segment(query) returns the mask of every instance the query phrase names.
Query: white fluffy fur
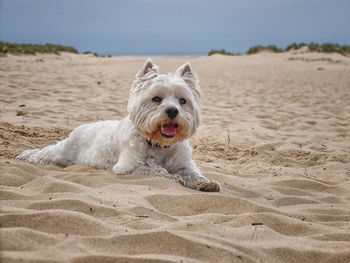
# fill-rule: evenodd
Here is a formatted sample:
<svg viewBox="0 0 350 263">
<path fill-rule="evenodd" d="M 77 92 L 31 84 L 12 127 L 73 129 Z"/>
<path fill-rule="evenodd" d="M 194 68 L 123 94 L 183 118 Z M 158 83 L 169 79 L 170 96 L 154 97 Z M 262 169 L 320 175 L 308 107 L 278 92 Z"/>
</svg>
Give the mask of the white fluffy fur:
<svg viewBox="0 0 350 263">
<path fill-rule="evenodd" d="M 129 113 L 123 120 L 101 121 L 83 125 L 77 128 L 65 139 L 53 145 L 48 146 L 42 149 L 27 150 L 20 154 L 17 159 L 45 164 L 55 164 L 66 166 L 77 164 L 108 170 L 118 174 L 127 174 L 131 173 L 152 175 L 165 177 L 179 182 L 187 187 L 204 191 L 220 191 L 220 186 L 217 182 L 209 180 L 202 175 L 192 159 L 192 150 L 187 139 L 194 134 L 201 122 L 200 91 L 199 81 L 189 62 L 180 67 L 176 72 L 167 74 L 159 74 L 159 68 L 148 59 L 143 68 L 136 74 L 136 79 L 133 83 L 127 108 Z M 172 138 L 168 138 L 161 133 L 164 123 L 176 124 L 176 135 Z M 170 119 L 166 112 L 169 107 L 179 109 L 176 118 Z M 161 102 L 157 103 L 152 100 L 155 96 L 161 98 Z M 186 104 L 180 103 L 180 99 L 186 99 Z"/>
</svg>

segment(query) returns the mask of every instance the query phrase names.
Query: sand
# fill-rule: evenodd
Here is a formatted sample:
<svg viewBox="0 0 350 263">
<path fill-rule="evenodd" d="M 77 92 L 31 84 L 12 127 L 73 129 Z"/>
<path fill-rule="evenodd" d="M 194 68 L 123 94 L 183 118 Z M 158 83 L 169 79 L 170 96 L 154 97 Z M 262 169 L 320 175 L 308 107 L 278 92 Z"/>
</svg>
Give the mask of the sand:
<svg viewBox="0 0 350 263">
<path fill-rule="evenodd" d="M 0 104 L 1 246 L 1 262 L 242 262 L 350 262 L 350 58 L 335 54 L 319 54 L 300 52 L 290 52 L 281 54 L 261 54 L 246 56 L 218 56 L 189 58 L 201 81 L 204 123 L 191 141 L 194 150 L 193 157 L 205 176 L 220 182 L 223 187 L 221 193 L 205 193 L 192 190 L 165 179 L 138 175 L 116 175 L 106 171 L 80 166 L 64 167 L 26 163 L 12 159 L 23 150 L 45 146 L 66 137 L 71 130 L 83 123 L 109 119 L 119 119 L 125 116 L 130 84 L 146 59 L 137 57 L 107 58 L 73 54 L 0 57 Z M 152 58 L 163 73 L 175 70 L 188 59 L 182 58 Z"/>
</svg>

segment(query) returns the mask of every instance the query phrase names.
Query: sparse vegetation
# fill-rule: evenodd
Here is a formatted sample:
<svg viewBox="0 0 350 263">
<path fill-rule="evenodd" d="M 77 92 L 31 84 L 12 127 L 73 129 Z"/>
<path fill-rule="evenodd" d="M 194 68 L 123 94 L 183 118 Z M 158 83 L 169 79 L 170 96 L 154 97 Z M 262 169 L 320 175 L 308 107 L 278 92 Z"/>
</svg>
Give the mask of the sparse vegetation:
<svg viewBox="0 0 350 263">
<path fill-rule="evenodd" d="M 300 57 L 291 57 L 287 59 L 290 61 L 295 61 L 312 62 L 323 61 L 335 64 L 341 63 L 341 60 L 334 60 L 330 58 L 317 58 L 313 59 Z"/>
<path fill-rule="evenodd" d="M 209 51 L 208 56 L 214 55 L 215 54 L 228 55 L 232 56 L 237 55 L 242 55 L 240 54 L 236 54 L 229 52 L 224 49 L 218 50 L 213 49 Z"/>
<path fill-rule="evenodd" d="M 0 56 L 3 55 L 1 56 L 8 54 L 18 54 L 16 55 L 25 54 L 34 55 L 37 53 L 48 53 L 55 54 L 59 55 L 62 52 L 67 52 L 77 54 L 79 54 L 78 50 L 73 47 L 69 46 L 60 45 L 48 44 L 43 45 L 35 44 L 23 44 L 4 42 L 0 42 Z M 98 54 L 94 52 L 88 51 L 87 51 L 82 54 L 93 54 L 94 56 L 101 57 L 105 57 Z M 107 57 L 111 57 L 109 54 Z"/>
<path fill-rule="evenodd" d="M 350 54 L 350 46 L 346 45 L 342 45 L 331 43 L 325 43 L 321 45 L 314 43 L 307 44 L 305 43 L 293 43 L 285 48 L 284 50 L 274 45 L 266 46 L 267 47 L 261 46 L 255 46 L 249 49 L 247 53 L 248 55 L 253 54 L 255 54 L 264 51 L 270 51 L 275 53 L 286 52 L 292 50 L 297 50 L 302 48 L 303 47 L 307 47 L 310 52 L 332 53 L 338 53 L 343 55 L 347 55 Z"/>
<path fill-rule="evenodd" d="M 297 50 L 303 47 L 308 47 L 309 51 L 313 52 L 332 53 L 339 53 L 343 55 L 346 55 L 350 53 L 350 46 L 344 45 L 342 46 L 338 44 L 331 43 L 327 43 L 320 45 L 316 43 L 304 44 L 306 43 L 300 43 L 298 44 L 294 43 L 286 47 L 285 51 L 293 50 Z"/>
<path fill-rule="evenodd" d="M 253 54 L 259 53 L 263 51 L 267 51 L 275 53 L 279 53 L 283 52 L 283 49 L 278 48 L 276 45 L 270 45 L 265 47 L 260 45 L 259 45 L 250 48 L 247 53 L 248 55 Z"/>
<path fill-rule="evenodd" d="M 89 51 L 87 51 L 82 54 L 91 54 L 95 56 L 99 56 L 97 53 Z"/>
<path fill-rule="evenodd" d="M 285 48 L 285 51 L 296 50 L 297 50 L 303 47 L 308 46 L 306 43 L 302 43 L 296 44 L 298 43 L 294 43 L 290 45 Z"/>
<path fill-rule="evenodd" d="M 49 44 L 41 45 L 33 44 L 35 45 L 29 44 L 21 44 L 4 42 L 0 42 L 0 54 L 29 54 L 33 55 L 37 53 L 49 53 L 58 54 L 61 52 L 68 52 L 78 54 L 78 51 L 74 48 L 69 46 L 57 45 Z"/>
<path fill-rule="evenodd" d="M 343 55 L 346 55 L 350 53 L 350 46 L 346 45 L 341 46 L 337 44 L 327 43 L 324 44 L 318 47 L 318 50 L 316 50 L 317 52 L 332 53 L 339 53 Z"/>
</svg>

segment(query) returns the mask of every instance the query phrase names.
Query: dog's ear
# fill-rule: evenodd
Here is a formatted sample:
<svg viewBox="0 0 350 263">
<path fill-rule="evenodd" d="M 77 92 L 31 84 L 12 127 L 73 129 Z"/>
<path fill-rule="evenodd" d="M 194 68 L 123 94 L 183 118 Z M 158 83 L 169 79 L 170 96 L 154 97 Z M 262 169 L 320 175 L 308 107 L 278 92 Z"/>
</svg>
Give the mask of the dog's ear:
<svg viewBox="0 0 350 263">
<path fill-rule="evenodd" d="M 188 61 L 178 69 L 177 70 L 176 72 L 182 77 L 186 74 L 188 74 L 193 75 L 193 71 L 191 65 L 189 61 Z"/>
<path fill-rule="evenodd" d="M 159 67 L 152 62 L 151 58 L 148 58 L 145 63 L 141 70 L 137 73 L 136 77 L 139 78 L 140 78 L 144 77 L 147 73 L 152 72 L 158 74 L 159 72 Z"/>
<path fill-rule="evenodd" d="M 186 62 L 186 63 L 176 70 L 175 74 L 176 74 L 182 78 L 189 86 L 199 93 L 199 82 L 198 78 L 196 74 L 193 70 L 191 65 L 190 62 Z"/>
</svg>

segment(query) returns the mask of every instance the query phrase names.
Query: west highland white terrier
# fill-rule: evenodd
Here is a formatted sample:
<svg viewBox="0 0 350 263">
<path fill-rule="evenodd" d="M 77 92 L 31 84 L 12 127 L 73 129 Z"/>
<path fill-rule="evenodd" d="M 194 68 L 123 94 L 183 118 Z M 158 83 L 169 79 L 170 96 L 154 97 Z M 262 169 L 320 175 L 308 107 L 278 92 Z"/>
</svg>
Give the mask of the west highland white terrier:
<svg viewBox="0 0 350 263">
<path fill-rule="evenodd" d="M 122 120 L 102 121 L 83 125 L 72 131 L 69 137 L 53 145 L 40 149 L 27 150 L 20 154 L 16 159 L 45 164 L 55 164 L 64 166 L 77 165 L 85 165 L 100 169 L 105 169 L 117 174 L 139 174 L 165 177 L 178 182 L 187 187 L 202 191 L 220 191 L 220 184 L 215 181 L 209 180 L 203 176 L 192 159 L 192 151 L 188 138 L 194 134 L 201 122 L 200 91 L 199 81 L 189 62 L 186 63 L 173 73 L 165 74 L 159 74 L 159 67 L 149 58 L 142 69 L 137 73 L 136 78 L 132 85 L 127 108 L 129 115 Z"/>
</svg>

